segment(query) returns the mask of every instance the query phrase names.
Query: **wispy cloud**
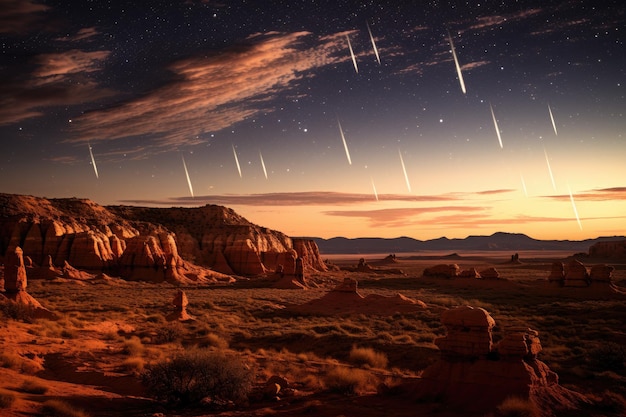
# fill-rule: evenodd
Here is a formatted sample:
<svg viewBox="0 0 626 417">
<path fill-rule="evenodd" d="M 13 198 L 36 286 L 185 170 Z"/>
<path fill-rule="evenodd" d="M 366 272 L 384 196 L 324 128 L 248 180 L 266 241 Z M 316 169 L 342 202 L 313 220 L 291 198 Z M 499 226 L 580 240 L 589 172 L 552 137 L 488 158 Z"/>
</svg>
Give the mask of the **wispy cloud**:
<svg viewBox="0 0 626 417">
<path fill-rule="evenodd" d="M 583 191 L 575 194 L 576 201 L 626 201 L 626 187 L 612 187 L 610 188 L 606 188 Z M 545 196 L 545 198 L 561 201 L 570 201 L 570 195 L 568 194 L 561 195 Z"/>
<path fill-rule="evenodd" d="M 396 208 L 373 210 L 344 210 L 326 211 L 322 213 L 331 216 L 365 218 L 371 227 L 383 228 L 405 227 L 415 223 L 424 222 L 423 216 L 434 213 L 445 212 L 449 212 L 458 213 L 453 216 L 462 218 L 473 212 L 483 212 L 488 210 L 482 207 L 468 206 L 438 206 L 436 207 Z M 431 217 L 428 217 L 428 222 L 431 223 Z"/>
<path fill-rule="evenodd" d="M 537 8 L 533 8 L 516 13 L 505 15 L 495 15 L 479 17 L 474 25 L 470 25 L 468 29 L 473 30 L 480 30 L 493 27 L 512 22 L 523 20 L 536 15 L 542 12 L 542 9 Z"/>
<path fill-rule="evenodd" d="M 259 113 L 274 111 L 267 101 L 279 94 L 291 91 L 305 77 L 312 76 L 312 70 L 349 59 L 344 53 L 345 35 L 337 34 L 315 40 L 307 31 L 287 34 L 279 33 L 260 34 L 251 36 L 246 44 L 212 55 L 201 54 L 178 61 L 168 67 L 174 75 L 173 80 L 140 97 L 131 99 L 116 106 L 86 114 L 76 120 L 73 138 L 68 141 L 76 143 L 103 140 L 112 140 L 142 136 L 154 139 L 152 143 L 156 148 L 175 149 L 196 140 L 198 136 L 210 131 L 218 131 Z"/>
<path fill-rule="evenodd" d="M 32 63 L 36 68 L 29 73 L 25 74 L 19 73 L 8 75 L 0 81 L 0 125 L 8 125 L 27 119 L 43 115 L 47 107 L 64 106 L 93 102 L 113 94 L 111 90 L 101 88 L 99 84 L 92 80 L 88 75 L 101 69 L 103 62 L 109 55 L 109 51 L 101 51 L 87 52 L 74 49 L 66 52 L 50 54 L 42 54 L 33 58 Z"/>
<path fill-rule="evenodd" d="M 0 0 L 0 33 L 10 33 L 22 35 L 38 30 L 44 21 L 46 11 L 50 9 L 48 6 L 28 0 Z"/>
<path fill-rule="evenodd" d="M 74 42 L 83 41 L 91 38 L 99 34 L 99 33 L 95 27 L 90 27 L 88 28 L 83 28 L 78 31 L 75 35 L 69 35 L 62 37 L 56 38 L 57 41 L 66 42 Z"/>
</svg>

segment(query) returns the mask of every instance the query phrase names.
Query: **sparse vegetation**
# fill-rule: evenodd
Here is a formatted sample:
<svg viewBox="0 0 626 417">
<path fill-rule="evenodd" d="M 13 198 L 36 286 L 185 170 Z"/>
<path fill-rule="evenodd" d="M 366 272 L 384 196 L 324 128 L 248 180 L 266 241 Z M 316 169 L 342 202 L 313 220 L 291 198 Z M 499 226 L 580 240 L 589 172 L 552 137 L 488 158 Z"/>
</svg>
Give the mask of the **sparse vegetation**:
<svg viewBox="0 0 626 417">
<path fill-rule="evenodd" d="M 537 406 L 533 403 L 530 400 L 518 397 L 507 397 L 501 404 L 497 406 L 498 417 L 537 417 L 540 415 Z"/>
<path fill-rule="evenodd" d="M 26 378 L 20 386 L 20 390 L 27 393 L 40 395 L 45 394 L 48 390 L 50 388 L 39 380 L 40 379 L 31 378 Z"/>
<path fill-rule="evenodd" d="M 194 349 L 178 354 L 170 360 L 161 361 L 147 366 L 142 375 L 142 381 L 150 395 L 171 405 L 185 406 L 198 404 L 204 400 L 209 399 L 212 404 L 218 405 L 227 402 L 240 403 L 244 401 L 252 386 L 252 372 L 236 356 L 229 356 L 204 349 Z"/>
<path fill-rule="evenodd" d="M 360 369 L 343 366 L 336 366 L 327 372 L 324 378 L 324 384 L 330 391 L 348 395 L 356 394 L 365 392 L 375 390 L 375 385 L 373 376 L 366 371 Z"/>
<path fill-rule="evenodd" d="M 47 400 L 43 405 L 42 410 L 44 415 L 52 417 L 89 417 L 89 414 L 83 410 L 75 407 L 64 401 L 60 400 Z"/>
<path fill-rule="evenodd" d="M 349 361 L 357 365 L 367 365 L 371 367 L 378 368 L 386 368 L 388 364 L 388 358 L 384 353 L 378 352 L 371 348 L 353 346 L 349 354 Z"/>
</svg>

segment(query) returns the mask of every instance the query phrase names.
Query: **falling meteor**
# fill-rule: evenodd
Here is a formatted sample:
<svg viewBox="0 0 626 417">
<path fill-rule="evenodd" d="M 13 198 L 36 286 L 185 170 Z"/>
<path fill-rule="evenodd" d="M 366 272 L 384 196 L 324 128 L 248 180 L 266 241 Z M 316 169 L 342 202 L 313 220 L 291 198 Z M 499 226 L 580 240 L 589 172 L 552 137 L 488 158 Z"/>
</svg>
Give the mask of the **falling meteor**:
<svg viewBox="0 0 626 417">
<path fill-rule="evenodd" d="M 523 189 L 526 198 L 528 196 L 527 190 L 524 178 L 522 174 L 520 174 L 521 181 Z"/>
<path fill-rule="evenodd" d="M 378 194 L 374 183 L 373 178 L 371 178 L 371 182 L 373 189 L 374 194 L 376 201 L 379 201 Z"/>
<path fill-rule="evenodd" d="M 259 152 L 262 168 L 264 173 L 265 179 L 269 179 L 268 178 L 267 172 L 263 157 L 261 153 L 262 152 Z"/>
<path fill-rule="evenodd" d="M 580 229 L 581 230 L 583 229 L 582 226 L 575 203 L 572 192 L 568 184 L 568 189 L 571 203 L 573 208 L 576 219 Z"/>
<path fill-rule="evenodd" d="M 184 157 L 183 155 L 182 160 L 186 177 L 191 196 L 194 197 L 194 194 L 190 178 L 187 167 L 185 161 Z"/>
<path fill-rule="evenodd" d="M 500 147 L 503 148 L 503 145 L 500 132 L 496 118 L 492 107 L 490 103 L 490 108 L 493 121 L 494 125 L 497 135 Z"/>
<path fill-rule="evenodd" d="M 88 146 L 90 155 L 96 178 L 99 179 L 99 176 L 95 160 L 92 150 L 92 148 L 89 144 Z"/>
<path fill-rule="evenodd" d="M 358 68 L 356 58 L 352 48 L 350 40 L 348 35 L 346 35 L 346 37 L 348 44 L 351 56 L 356 73 L 358 74 Z"/>
<path fill-rule="evenodd" d="M 546 150 L 544 146 L 544 152 L 548 169 L 554 190 L 556 191 L 556 187 L 553 175 L 550 164 L 548 155 Z"/>
<path fill-rule="evenodd" d="M 464 95 L 465 93 L 466 95 L 466 90 L 465 85 L 462 74 L 458 59 L 456 54 L 455 49 L 450 32 L 448 30 L 448 36 L 451 49 L 456 68 L 461 89 Z"/>
<path fill-rule="evenodd" d="M 411 188 L 405 165 L 400 151 L 399 149 L 399 154 L 402 168 L 404 173 L 406 184 L 409 192 L 411 192 Z"/>
<path fill-rule="evenodd" d="M 372 33 L 368 22 L 366 22 L 367 27 L 370 38 L 377 61 L 380 66 L 381 62 L 378 50 L 376 44 L 375 40 Z"/>
<path fill-rule="evenodd" d="M 343 130 L 339 121 L 340 120 L 337 120 L 342 140 L 344 146 L 347 159 L 350 165 L 352 164 L 350 155 L 346 141 Z"/>
<path fill-rule="evenodd" d="M 550 117 L 555 134 L 556 135 L 558 136 L 557 130 L 554 118 L 549 104 L 548 103 L 548 108 Z"/>
<path fill-rule="evenodd" d="M 238 171 L 240 178 L 242 177 L 241 167 L 240 166 L 236 151 L 234 145 L 232 145 L 233 153 L 235 160 Z"/>
</svg>

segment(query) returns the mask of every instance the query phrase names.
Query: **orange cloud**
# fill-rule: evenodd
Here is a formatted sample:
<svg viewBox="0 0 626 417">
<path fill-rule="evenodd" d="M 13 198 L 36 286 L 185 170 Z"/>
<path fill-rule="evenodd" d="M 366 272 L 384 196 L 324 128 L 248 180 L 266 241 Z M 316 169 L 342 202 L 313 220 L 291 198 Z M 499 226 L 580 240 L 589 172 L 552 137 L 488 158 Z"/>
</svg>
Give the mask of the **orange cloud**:
<svg viewBox="0 0 626 417">
<path fill-rule="evenodd" d="M 28 0 L 0 0 L 0 33 L 6 33 L 25 34 L 39 29 L 39 24 L 43 22 L 44 16 L 43 12 L 49 11 L 50 7 Z"/>
<path fill-rule="evenodd" d="M 84 73 L 99 71 L 101 63 L 110 55 L 110 51 L 99 51 L 87 52 L 75 49 L 66 52 L 50 54 L 44 54 L 37 56 L 36 61 L 39 67 L 32 75 L 40 80 L 35 81 L 36 84 L 49 82 L 51 76 L 54 80 L 69 74 Z"/>
<path fill-rule="evenodd" d="M 85 114 L 76 120 L 73 138 L 68 141 L 77 143 L 90 141 L 111 140 L 140 136 L 147 136 L 156 138 L 153 144 L 158 147 L 170 149 L 195 141 L 197 136 L 209 131 L 218 131 L 261 112 L 272 112 L 273 108 L 265 103 L 276 94 L 291 90 L 313 70 L 349 59 L 343 52 L 345 38 L 338 34 L 314 40 L 308 31 L 298 33 L 253 35 L 248 40 L 248 45 L 240 46 L 218 54 L 194 56 L 174 63 L 168 68 L 175 76 L 173 81 L 154 90 L 141 97 L 132 99 L 114 107 Z"/>
<path fill-rule="evenodd" d="M 326 211 L 322 213 L 331 216 L 352 217 L 356 217 L 368 219 L 371 227 L 382 227 L 386 228 L 403 227 L 410 225 L 416 220 L 413 219 L 427 214 L 441 212 L 454 212 L 463 213 L 462 217 L 468 217 L 467 213 L 488 211 L 485 208 L 472 206 L 440 206 L 438 207 L 402 208 L 380 209 L 380 210 Z M 458 213 L 455 218 L 461 216 Z M 419 223 L 423 223 L 423 218 Z M 430 217 L 428 221 L 430 224 Z"/>
<path fill-rule="evenodd" d="M 574 197 L 576 201 L 626 201 L 626 187 L 612 187 L 610 188 L 596 189 L 575 193 Z M 570 201 L 570 197 L 568 193 L 563 195 L 546 196 L 543 198 L 547 198 L 560 201 Z"/>
<path fill-rule="evenodd" d="M 58 38 L 55 40 L 65 42 L 73 42 L 85 40 L 97 35 L 99 33 L 95 27 L 91 27 L 87 28 L 83 28 L 78 31 L 75 35 Z"/>
</svg>

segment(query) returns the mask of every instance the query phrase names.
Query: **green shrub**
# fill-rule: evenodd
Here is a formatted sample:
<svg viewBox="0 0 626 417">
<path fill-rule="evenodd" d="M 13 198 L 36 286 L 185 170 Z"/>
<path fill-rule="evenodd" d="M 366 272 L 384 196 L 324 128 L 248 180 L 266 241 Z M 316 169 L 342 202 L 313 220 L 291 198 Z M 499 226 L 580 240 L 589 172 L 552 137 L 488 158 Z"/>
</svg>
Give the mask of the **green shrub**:
<svg viewBox="0 0 626 417">
<path fill-rule="evenodd" d="M 173 405 L 191 405 L 198 404 L 207 399 L 216 405 L 231 401 L 238 404 L 245 400 L 252 387 L 252 372 L 237 358 L 218 353 L 200 349 L 193 349 L 179 354 L 171 359 L 148 365 L 142 374 L 142 381 L 148 392 L 152 397 Z"/>
</svg>

